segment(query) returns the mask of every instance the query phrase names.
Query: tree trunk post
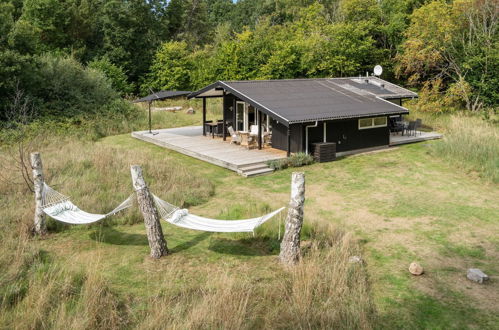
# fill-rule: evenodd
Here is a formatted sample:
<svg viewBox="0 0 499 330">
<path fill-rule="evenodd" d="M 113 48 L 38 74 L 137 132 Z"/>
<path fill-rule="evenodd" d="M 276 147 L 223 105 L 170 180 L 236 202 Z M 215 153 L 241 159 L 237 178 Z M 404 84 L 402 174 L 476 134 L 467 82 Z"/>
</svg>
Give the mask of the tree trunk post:
<svg viewBox="0 0 499 330">
<path fill-rule="evenodd" d="M 141 166 L 135 165 L 131 165 L 131 171 L 133 186 L 135 190 L 139 207 L 143 215 L 149 244 L 151 251 L 151 257 L 157 259 L 168 254 L 167 242 L 164 238 L 160 222 L 160 218 L 152 196 L 143 177 Z"/>
<path fill-rule="evenodd" d="M 41 156 L 39 152 L 33 152 L 30 156 L 31 166 L 32 170 L 35 199 L 34 227 L 34 233 L 39 235 L 43 235 L 47 233 L 45 218 L 45 214 L 43 211 L 43 195 L 44 183 L 43 168 L 42 163 Z"/>
<path fill-rule="evenodd" d="M 285 227 L 285 232 L 281 243 L 279 256 L 280 262 L 286 265 L 293 265 L 299 261 L 300 257 L 300 237 L 303 221 L 305 194 L 305 176 L 303 172 L 292 172 L 291 195 Z"/>
</svg>

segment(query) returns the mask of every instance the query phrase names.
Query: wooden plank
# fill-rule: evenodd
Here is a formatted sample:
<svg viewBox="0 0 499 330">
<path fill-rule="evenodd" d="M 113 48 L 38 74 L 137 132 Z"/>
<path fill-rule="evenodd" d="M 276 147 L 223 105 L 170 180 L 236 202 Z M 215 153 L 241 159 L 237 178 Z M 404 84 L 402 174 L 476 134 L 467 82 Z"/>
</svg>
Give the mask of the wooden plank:
<svg viewBox="0 0 499 330">
<path fill-rule="evenodd" d="M 147 142 L 155 144 L 212 164 L 236 171 L 242 166 L 254 165 L 263 163 L 269 160 L 279 159 L 285 157 L 285 153 L 275 150 L 270 150 L 266 149 L 260 150 L 246 150 L 239 146 L 231 144 L 220 139 L 214 139 L 202 136 L 202 127 L 187 127 L 157 130 L 158 135 L 152 135 L 145 131 L 132 133 L 133 137 Z"/>
</svg>

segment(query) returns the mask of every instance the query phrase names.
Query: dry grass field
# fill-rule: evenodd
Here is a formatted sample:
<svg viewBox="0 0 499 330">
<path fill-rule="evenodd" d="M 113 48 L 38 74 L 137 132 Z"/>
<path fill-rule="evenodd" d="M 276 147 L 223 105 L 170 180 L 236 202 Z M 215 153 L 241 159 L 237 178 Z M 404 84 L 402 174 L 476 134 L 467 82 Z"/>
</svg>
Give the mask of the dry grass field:
<svg viewBox="0 0 499 330">
<path fill-rule="evenodd" d="M 49 221 L 50 234 L 42 239 L 30 238 L 28 230 L 32 217 L 33 195 L 19 181 L 18 171 L 6 166 L 8 180 L 0 181 L 0 250 L 0 328 L 38 329 L 43 328 L 139 328 L 143 329 L 258 328 L 497 328 L 499 324 L 499 286 L 497 280 L 499 252 L 499 189 L 492 176 L 483 172 L 436 155 L 448 140 L 396 147 L 387 151 L 344 158 L 332 163 L 315 164 L 302 168 L 307 179 L 306 195 L 303 262 L 293 270 L 283 269 L 276 261 L 279 247 L 278 232 L 284 216 L 270 221 L 253 236 L 245 234 L 214 234 L 184 230 L 164 223 L 163 229 L 172 254 L 158 261 L 149 259 L 147 241 L 139 212 L 135 209 L 90 226 L 68 226 Z M 36 147 L 41 151 L 48 183 L 74 200 L 82 209 L 92 212 L 106 212 L 131 193 L 130 164 L 141 164 L 152 191 L 159 196 L 203 216 L 229 219 L 251 217 L 288 203 L 291 168 L 265 176 L 247 179 L 227 170 L 134 139 L 125 134 L 96 139 L 47 137 Z M 160 127 L 185 125 L 199 121 L 199 115 L 156 113 L 154 122 Z M 466 269 L 473 266 L 492 276 L 490 283 L 479 285 L 466 280 Z M 425 266 L 425 275 L 418 277 L 411 276 L 406 268 L 414 260 Z M 347 261 L 351 255 L 362 255 L 365 264 L 352 264 Z"/>
</svg>

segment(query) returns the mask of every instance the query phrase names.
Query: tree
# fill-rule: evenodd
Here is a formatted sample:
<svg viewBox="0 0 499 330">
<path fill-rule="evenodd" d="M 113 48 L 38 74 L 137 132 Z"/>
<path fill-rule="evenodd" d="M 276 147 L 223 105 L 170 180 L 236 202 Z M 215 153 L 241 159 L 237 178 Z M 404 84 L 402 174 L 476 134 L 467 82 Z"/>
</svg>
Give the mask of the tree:
<svg viewBox="0 0 499 330">
<path fill-rule="evenodd" d="M 134 0 L 125 2 L 117 0 L 113 0 L 105 2 L 99 15 L 103 41 L 102 47 L 97 55 L 102 56 L 106 56 L 115 64 L 123 68 L 129 75 L 130 81 L 134 82 L 139 80 L 139 78 L 145 74 L 150 66 L 155 51 L 164 37 L 161 26 L 164 23 L 162 14 L 154 10 L 156 1 L 148 1 Z"/>
<path fill-rule="evenodd" d="M 189 73 L 191 66 L 191 64 L 188 58 L 189 53 L 187 47 L 187 43 L 185 42 L 172 41 L 163 43 L 155 55 L 147 80 L 142 89 L 144 94 L 149 93 L 148 89 L 151 88 L 154 90 L 187 90 L 190 86 L 190 78 Z"/>
<path fill-rule="evenodd" d="M 499 65 L 497 24 L 498 20 L 495 2 L 491 0 L 462 0 L 448 4 L 442 1 L 433 1 L 415 11 L 411 16 L 411 23 L 406 32 L 407 39 L 402 45 L 402 53 L 397 57 L 398 63 L 397 72 L 399 76 L 408 76 L 411 83 L 415 85 L 420 85 L 431 79 L 443 78 L 444 88 L 452 88 L 454 96 L 459 89 L 467 109 L 473 111 L 479 110 L 485 104 L 497 104 L 499 91 L 497 73 Z"/>
<path fill-rule="evenodd" d="M 179 33 L 179 39 L 186 41 L 193 49 L 195 45 L 203 45 L 209 41 L 211 32 L 209 28 L 208 7 L 205 0 L 188 0 L 184 2 L 185 10 L 185 19 L 181 33 Z"/>
<path fill-rule="evenodd" d="M 122 68 L 112 63 L 107 57 L 102 57 L 104 58 L 94 60 L 88 64 L 88 67 L 94 69 L 98 70 L 101 72 L 110 80 L 111 86 L 123 96 L 129 94 L 133 91 L 133 87 L 127 80 L 127 76 Z"/>
</svg>

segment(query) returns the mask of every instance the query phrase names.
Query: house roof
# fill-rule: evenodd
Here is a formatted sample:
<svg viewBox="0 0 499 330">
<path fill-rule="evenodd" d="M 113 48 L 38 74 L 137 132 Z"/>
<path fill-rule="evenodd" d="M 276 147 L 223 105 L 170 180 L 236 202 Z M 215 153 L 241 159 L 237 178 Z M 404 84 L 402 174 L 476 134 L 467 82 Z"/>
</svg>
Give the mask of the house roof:
<svg viewBox="0 0 499 330">
<path fill-rule="evenodd" d="M 364 77 L 362 78 L 335 78 L 313 79 L 267 80 L 241 81 L 219 81 L 189 95 L 189 98 L 198 97 L 221 97 L 224 92 L 232 94 L 287 125 L 294 123 L 351 118 L 357 118 L 381 115 L 406 114 L 409 110 L 386 100 L 400 98 L 415 98 L 417 94 L 408 90 L 375 77 Z"/>
<path fill-rule="evenodd" d="M 171 98 L 182 96 L 186 96 L 192 93 L 189 91 L 169 91 L 163 90 L 144 97 L 133 101 L 134 103 L 143 102 L 147 102 L 166 99 Z"/>
</svg>

